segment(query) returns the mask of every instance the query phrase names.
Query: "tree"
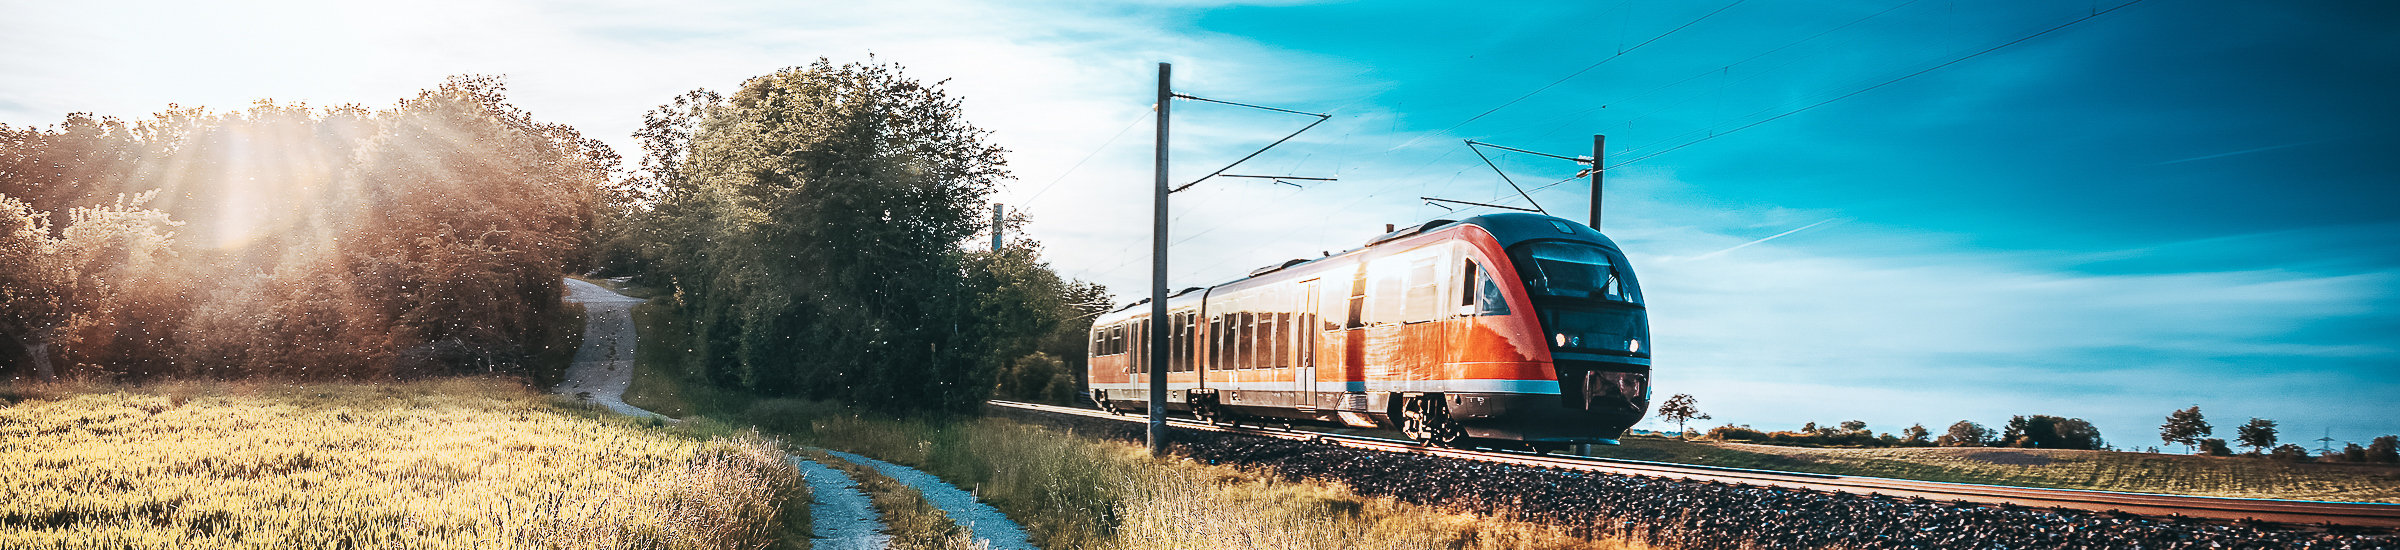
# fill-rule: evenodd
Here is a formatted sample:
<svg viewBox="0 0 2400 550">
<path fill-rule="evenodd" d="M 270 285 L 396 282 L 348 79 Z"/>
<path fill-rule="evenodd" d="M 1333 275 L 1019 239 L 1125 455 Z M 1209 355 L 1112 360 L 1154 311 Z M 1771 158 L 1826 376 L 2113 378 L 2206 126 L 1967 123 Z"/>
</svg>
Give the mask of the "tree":
<svg viewBox="0 0 2400 550">
<path fill-rule="evenodd" d="M 2099 449 L 2105 446 L 2096 427 L 2081 419 L 2042 415 L 2014 416 L 2005 427 L 1999 444 L 2012 447 L 2087 450 Z"/>
<path fill-rule="evenodd" d="M 2360 446 L 2354 442 L 2348 442 L 2341 453 L 2344 461 L 2355 463 L 2362 463 L 2368 461 L 2368 453 L 2366 448 Z"/>
<path fill-rule="evenodd" d="M 1697 409 L 1696 398 L 1690 394 L 1679 393 L 1672 396 L 1661 405 L 1658 412 L 1661 419 L 1677 424 L 1679 437 L 1688 437 L 1688 432 L 1684 425 L 1693 420 L 1707 420 L 1713 418 Z"/>
<path fill-rule="evenodd" d="M 2365 449 L 2366 461 L 2376 463 L 2400 463 L 2400 436 L 2387 435 L 2375 438 Z"/>
<path fill-rule="evenodd" d="M 2252 417 L 2249 422 L 2237 429 L 2237 439 L 2241 445 L 2253 448 L 2253 454 L 2259 453 L 2266 448 L 2274 446 L 2277 440 L 2276 422 L 2271 420 Z"/>
<path fill-rule="evenodd" d="M 1001 366 L 1030 352 L 1027 336 L 1048 333 L 1063 317 L 1025 327 L 1000 326 L 980 315 L 1034 312 L 992 301 L 998 279 L 973 279 L 983 266 L 960 247 L 966 238 L 987 229 L 980 214 L 1005 173 L 1003 151 L 965 121 L 960 101 L 885 64 L 835 64 L 823 60 L 752 79 L 718 103 L 712 94 L 692 95 L 654 118 L 644 137 L 655 205 L 638 213 L 642 244 L 629 247 L 658 257 L 644 280 L 674 289 L 698 336 L 694 359 L 707 380 L 767 393 L 798 394 L 878 407 L 967 410 L 990 395 Z"/>
<path fill-rule="evenodd" d="M 1858 420 L 1844 421 L 1840 425 L 1842 430 L 1853 432 L 1857 432 L 1866 430 L 1868 423 Z"/>
<path fill-rule="evenodd" d="M 1950 426 L 1945 434 L 1936 439 L 1936 444 L 1940 446 L 1951 446 L 1980 447 L 1992 442 L 1995 436 L 1995 432 L 1976 423 L 1966 420 L 1962 420 Z"/>
<path fill-rule="evenodd" d="M 1902 444 L 1906 446 L 1922 446 L 1931 444 L 1930 431 L 1919 422 L 1902 431 Z"/>
<path fill-rule="evenodd" d="M 2188 409 L 2174 411 L 2169 414 L 2160 429 L 2160 437 L 2164 443 L 2178 443 L 2186 445 L 2188 449 L 2195 449 L 2199 440 L 2212 434 L 2213 429 L 2206 421 L 2199 407 L 2195 405 Z"/>
<path fill-rule="evenodd" d="M 2269 457 L 2275 460 L 2297 462 L 2306 462 L 2310 460 L 2307 450 L 2299 445 L 2289 443 L 2274 447 Z"/>
<path fill-rule="evenodd" d="M 2200 441 L 2198 454 L 2209 456 L 2231 456 L 2232 453 L 2223 439 L 2215 438 L 2205 438 Z"/>
<path fill-rule="evenodd" d="M 70 221 L 57 237 L 52 237 L 48 214 L 36 213 L 28 203 L 0 194 L 0 332 L 19 342 L 30 359 L 37 379 L 52 380 L 59 374 L 53 364 L 58 345 L 101 340 L 120 331 L 122 317 L 133 304 L 130 293 L 156 277 L 159 264 L 171 256 L 172 227 L 178 225 L 163 212 L 145 207 L 156 195 L 156 191 L 129 197 L 121 196 L 111 205 L 69 208 Z"/>
</svg>

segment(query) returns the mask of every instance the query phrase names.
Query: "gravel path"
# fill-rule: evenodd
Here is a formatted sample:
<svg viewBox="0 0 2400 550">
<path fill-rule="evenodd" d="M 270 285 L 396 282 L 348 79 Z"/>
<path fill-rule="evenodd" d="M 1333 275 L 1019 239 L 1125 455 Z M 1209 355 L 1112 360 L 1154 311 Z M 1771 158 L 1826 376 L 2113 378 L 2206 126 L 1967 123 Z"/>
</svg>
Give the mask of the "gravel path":
<svg viewBox="0 0 2400 550">
<path fill-rule="evenodd" d="M 845 452 L 826 450 L 829 454 L 854 463 L 871 467 L 885 475 L 919 490 L 928 502 L 945 513 L 951 520 L 972 533 L 972 538 L 994 550 L 1039 550 L 1031 545 L 1021 527 L 993 508 L 977 500 L 974 495 L 956 488 L 934 476 L 911 468 Z"/>
<path fill-rule="evenodd" d="M 583 341 L 563 381 L 552 389 L 553 393 L 589 399 L 618 413 L 630 416 L 665 417 L 624 403 L 621 397 L 631 382 L 636 336 L 630 313 L 631 307 L 646 301 L 621 295 L 594 284 L 570 278 L 564 280 L 568 291 L 564 301 L 585 304 L 587 323 Z"/>
<path fill-rule="evenodd" d="M 854 481 L 842 472 L 793 455 L 789 461 L 802 470 L 814 497 L 812 508 L 812 548 L 816 550 L 881 550 L 887 546 L 889 538 L 868 497 L 856 487 Z"/>
</svg>

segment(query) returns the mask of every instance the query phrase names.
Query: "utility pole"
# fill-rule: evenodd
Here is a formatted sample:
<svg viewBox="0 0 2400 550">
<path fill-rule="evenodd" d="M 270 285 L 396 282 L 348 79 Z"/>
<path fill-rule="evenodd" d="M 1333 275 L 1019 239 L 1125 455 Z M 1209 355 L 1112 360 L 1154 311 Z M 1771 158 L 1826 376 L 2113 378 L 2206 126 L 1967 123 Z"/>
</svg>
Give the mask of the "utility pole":
<svg viewBox="0 0 2400 550">
<path fill-rule="evenodd" d="M 1595 135 L 1589 175 L 1591 179 L 1589 226 L 1598 232 L 1601 228 L 1604 184 L 1603 179 L 1604 153 L 1605 135 Z"/>
<path fill-rule="evenodd" d="M 1004 222 L 1004 205 L 996 203 L 993 206 L 993 212 L 992 225 L 993 231 L 992 250 L 996 253 L 1002 250 L 1003 246 Z"/>
<path fill-rule="evenodd" d="M 1148 378 L 1148 450 L 1153 457 L 1166 455 L 1169 437 L 1166 414 L 1167 385 L 1163 370 L 1169 356 L 1167 306 L 1169 159 L 1169 118 L 1173 91 L 1170 85 L 1171 64 L 1162 62 L 1158 67 L 1158 82 L 1156 102 L 1155 176 L 1152 295 L 1151 302 L 1149 360 L 1144 370 Z"/>
</svg>

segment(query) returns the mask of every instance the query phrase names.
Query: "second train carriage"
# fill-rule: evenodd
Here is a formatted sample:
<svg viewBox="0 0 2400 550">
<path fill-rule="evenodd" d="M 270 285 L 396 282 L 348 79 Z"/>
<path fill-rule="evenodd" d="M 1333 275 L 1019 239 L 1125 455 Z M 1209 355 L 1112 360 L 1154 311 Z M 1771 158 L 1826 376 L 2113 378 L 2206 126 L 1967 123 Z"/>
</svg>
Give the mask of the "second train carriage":
<svg viewBox="0 0 2400 550">
<path fill-rule="evenodd" d="M 1645 414 L 1651 396 L 1648 319 L 1635 274 L 1614 242 L 1586 225 L 1550 216 L 1509 213 L 1431 222 L 1378 236 L 1360 248 L 1312 260 L 1295 260 L 1255 270 L 1246 278 L 1211 287 L 1186 289 L 1168 297 L 1169 359 L 1166 365 L 1147 365 L 1150 308 L 1143 304 L 1099 316 L 1091 333 L 1090 388 L 1094 403 L 1111 410 L 1147 411 L 1149 375 L 1167 376 L 1168 408 L 1218 420 L 1265 418 L 1396 428 L 1419 440 L 1448 445 L 1467 439 L 1523 442 L 1538 447 L 1612 442 Z"/>
</svg>

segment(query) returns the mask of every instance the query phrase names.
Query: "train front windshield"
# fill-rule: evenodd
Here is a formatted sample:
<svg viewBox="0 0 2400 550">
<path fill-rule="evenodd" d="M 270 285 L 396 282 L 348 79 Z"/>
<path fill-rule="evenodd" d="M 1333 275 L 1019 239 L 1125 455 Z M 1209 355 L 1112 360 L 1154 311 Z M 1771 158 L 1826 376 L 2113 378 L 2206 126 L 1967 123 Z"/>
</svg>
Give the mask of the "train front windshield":
<svg viewBox="0 0 2400 550">
<path fill-rule="evenodd" d="M 1615 354 L 1647 355 L 1648 327 L 1638 283 L 1621 255 L 1602 247 L 1570 242 L 1534 242 L 1516 246 L 1510 252 L 1535 306 L 1548 340 L 1554 348 Z"/>
</svg>

